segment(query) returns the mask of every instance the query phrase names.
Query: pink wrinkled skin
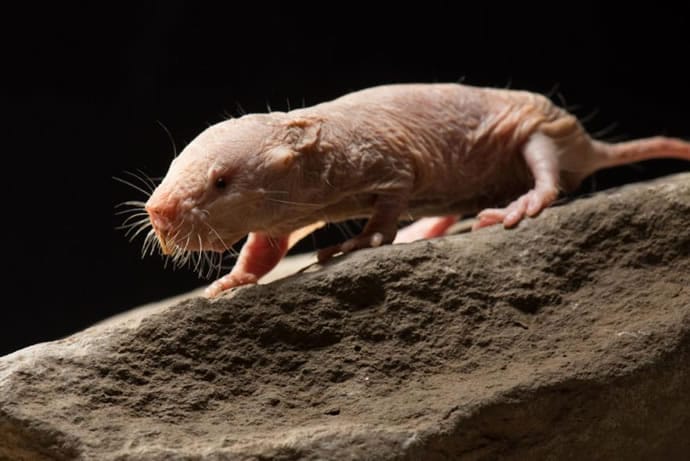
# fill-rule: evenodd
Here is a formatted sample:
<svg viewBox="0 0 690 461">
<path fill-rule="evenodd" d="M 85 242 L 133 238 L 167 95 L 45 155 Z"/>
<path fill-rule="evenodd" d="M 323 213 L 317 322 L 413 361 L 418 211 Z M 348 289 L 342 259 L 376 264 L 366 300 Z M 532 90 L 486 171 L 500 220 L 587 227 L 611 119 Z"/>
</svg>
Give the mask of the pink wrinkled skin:
<svg viewBox="0 0 690 461">
<path fill-rule="evenodd" d="M 319 252 L 322 261 L 338 253 L 443 235 L 459 216 L 479 213 L 473 229 L 498 224 L 513 227 L 526 217 L 534 217 L 557 198 L 560 191 L 572 191 L 586 177 L 598 169 L 656 157 L 671 157 L 690 160 L 690 144 L 677 139 L 658 137 L 610 145 L 590 138 L 576 118 L 535 93 L 451 84 L 408 84 L 375 87 L 352 93 L 332 101 L 286 113 L 252 114 L 218 123 L 199 134 L 172 163 L 167 174 L 147 202 L 146 209 L 163 252 L 211 250 L 223 251 L 245 236 L 249 236 L 232 271 L 206 289 L 210 297 L 239 285 L 254 283 L 275 266 L 294 243 L 324 223 L 363 217 L 370 218 L 361 235 Z M 424 218 L 397 232 L 398 220 Z"/>
</svg>

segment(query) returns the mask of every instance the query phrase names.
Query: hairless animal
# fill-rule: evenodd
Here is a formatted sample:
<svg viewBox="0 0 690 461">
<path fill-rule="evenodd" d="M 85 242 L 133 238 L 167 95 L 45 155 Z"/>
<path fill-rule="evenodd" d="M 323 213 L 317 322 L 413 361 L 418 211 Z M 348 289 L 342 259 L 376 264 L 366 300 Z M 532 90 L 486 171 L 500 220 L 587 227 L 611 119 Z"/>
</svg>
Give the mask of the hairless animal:
<svg viewBox="0 0 690 461">
<path fill-rule="evenodd" d="M 459 216 L 478 213 L 473 229 L 501 223 L 508 228 L 548 207 L 562 191 L 573 191 L 589 174 L 603 168 L 659 157 L 690 159 L 690 144 L 679 139 L 656 137 L 611 144 L 592 139 L 575 117 L 541 95 L 529 92 L 451 84 L 400 84 L 368 88 L 315 106 L 284 112 L 253 114 L 220 122 L 203 131 L 174 159 L 166 175 L 144 206 L 163 255 L 203 251 L 221 252 L 248 235 L 232 270 L 209 286 L 205 294 L 212 297 L 230 288 L 256 282 L 277 264 L 293 244 L 324 223 L 364 217 L 370 218 L 359 235 L 318 252 L 319 261 L 358 249 L 443 235 Z M 398 232 L 398 220 L 422 218 Z"/>
</svg>

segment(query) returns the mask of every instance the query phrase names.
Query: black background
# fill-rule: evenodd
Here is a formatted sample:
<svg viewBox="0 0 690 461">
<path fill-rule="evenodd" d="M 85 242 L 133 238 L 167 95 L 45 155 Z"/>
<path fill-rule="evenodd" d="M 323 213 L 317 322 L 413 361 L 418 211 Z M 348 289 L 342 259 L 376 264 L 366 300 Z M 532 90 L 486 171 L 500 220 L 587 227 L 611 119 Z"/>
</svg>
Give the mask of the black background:
<svg viewBox="0 0 690 461">
<path fill-rule="evenodd" d="M 611 134 L 630 138 L 661 134 L 690 137 L 690 75 L 686 67 L 690 51 L 690 21 L 687 13 L 657 4 L 608 10 L 583 3 L 552 3 L 552 9 L 492 5 L 478 6 L 426 2 L 374 12 L 373 3 L 328 2 L 309 7 L 286 2 L 280 7 L 261 2 L 224 7 L 178 2 L 140 2 L 130 7 L 56 6 L 5 12 L 3 72 L 11 80 L 5 84 L 3 173 L 9 184 L 4 199 L 3 239 L 6 292 L 0 320 L 0 355 L 36 342 L 58 338 L 117 312 L 204 284 L 192 272 L 165 270 L 157 257 L 139 258 L 139 241 L 130 245 L 116 226 L 122 221 L 113 214 L 116 203 L 144 197 L 111 178 L 139 168 L 153 176 L 163 175 L 173 155 L 171 140 L 159 123 L 166 127 L 179 150 L 209 124 L 222 120 L 226 113 L 238 115 L 238 104 L 247 112 L 265 111 L 267 101 L 275 109 L 314 104 L 366 86 L 395 82 L 463 81 L 473 85 L 507 86 L 546 93 L 556 85 L 568 104 L 582 107 L 575 112 L 583 116 L 597 108 L 600 112 L 588 125 L 593 132 L 618 122 Z M 652 161 L 599 173 L 586 187 L 600 188 L 689 169 L 686 161 Z"/>
</svg>

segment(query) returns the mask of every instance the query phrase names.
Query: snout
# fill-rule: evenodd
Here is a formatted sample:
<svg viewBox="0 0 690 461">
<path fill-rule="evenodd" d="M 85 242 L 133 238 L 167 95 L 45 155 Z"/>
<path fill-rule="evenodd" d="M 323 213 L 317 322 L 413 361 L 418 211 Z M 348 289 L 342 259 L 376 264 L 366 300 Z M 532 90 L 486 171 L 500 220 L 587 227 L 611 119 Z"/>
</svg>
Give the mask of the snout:
<svg viewBox="0 0 690 461">
<path fill-rule="evenodd" d="M 170 232 L 173 230 L 177 212 L 175 204 L 171 204 L 158 201 L 149 200 L 145 205 L 145 209 L 149 216 L 150 221 L 160 244 L 163 254 L 168 255 L 172 253 L 172 242 L 169 242 L 170 238 Z"/>
<path fill-rule="evenodd" d="M 159 205 L 152 205 L 147 202 L 145 209 L 149 216 L 151 223 L 156 231 L 169 231 L 172 227 L 172 223 L 174 220 L 174 211 Z"/>
</svg>

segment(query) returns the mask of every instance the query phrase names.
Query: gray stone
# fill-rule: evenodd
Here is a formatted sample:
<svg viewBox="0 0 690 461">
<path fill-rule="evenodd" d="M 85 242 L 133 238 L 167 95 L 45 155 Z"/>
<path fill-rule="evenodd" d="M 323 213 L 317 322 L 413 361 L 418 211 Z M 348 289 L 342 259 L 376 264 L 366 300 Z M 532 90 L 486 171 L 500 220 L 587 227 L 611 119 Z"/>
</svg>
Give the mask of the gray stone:
<svg viewBox="0 0 690 461">
<path fill-rule="evenodd" d="M 36 345 L 0 358 L 0 459 L 196 460 L 399 459 L 441 460 L 526 459 L 687 459 L 690 448 L 690 174 L 681 174 L 652 183 L 634 185 L 553 207 L 509 232 L 499 227 L 426 241 L 360 251 L 272 283 L 242 289 L 214 301 L 196 297 L 150 311 L 135 320 L 112 321 L 55 342 Z"/>
</svg>

